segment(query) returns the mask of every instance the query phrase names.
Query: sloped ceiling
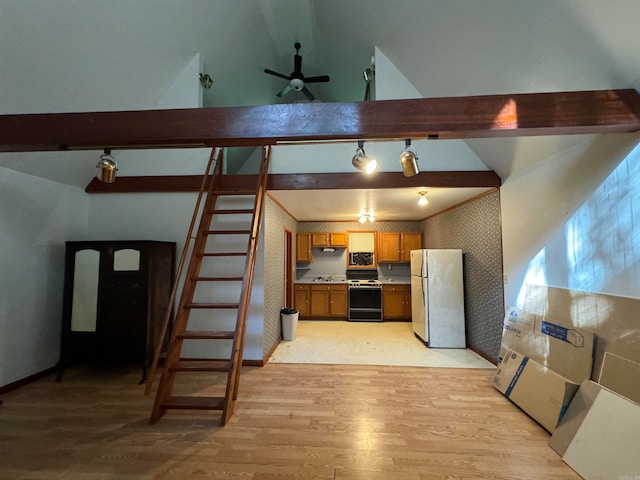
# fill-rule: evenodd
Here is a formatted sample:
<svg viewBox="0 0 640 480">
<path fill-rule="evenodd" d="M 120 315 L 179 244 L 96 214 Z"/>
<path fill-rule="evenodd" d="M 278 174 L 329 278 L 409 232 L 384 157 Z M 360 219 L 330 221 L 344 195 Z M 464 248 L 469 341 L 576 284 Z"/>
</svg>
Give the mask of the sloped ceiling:
<svg viewBox="0 0 640 480">
<path fill-rule="evenodd" d="M 281 99 L 275 95 L 287 82 L 263 73 L 264 67 L 288 74 L 293 68 L 294 42 L 300 41 L 304 75 L 330 74 L 330 83 L 313 85 L 312 92 L 322 101 L 361 101 L 364 90 L 363 70 L 369 67 L 376 46 L 422 96 L 429 97 L 625 88 L 640 86 L 640 30 L 636 25 L 640 12 L 638 0 L 561 0 L 542 2 L 503 0 L 464 1 L 414 0 L 183 0 L 179 2 L 151 0 L 61 0 L 54 2 L 39 0 L 1 0 L 0 5 L 0 113 L 88 111 L 154 108 L 195 55 L 199 54 L 203 70 L 214 78 L 213 88 L 202 91 L 204 106 L 256 105 L 307 100 L 295 91 Z M 487 168 L 493 169 L 505 180 L 518 171 L 583 142 L 591 140 L 589 136 L 470 140 L 465 143 Z M 0 155 L 0 166 L 26 171 L 26 156 L 4 155 Z M 47 177 L 41 161 L 34 163 L 29 173 Z M 83 187 L 84 183 L 84 172 L 76 182 Z M 52 164 L 65 164 L 57 156 Z"/>
</svg>

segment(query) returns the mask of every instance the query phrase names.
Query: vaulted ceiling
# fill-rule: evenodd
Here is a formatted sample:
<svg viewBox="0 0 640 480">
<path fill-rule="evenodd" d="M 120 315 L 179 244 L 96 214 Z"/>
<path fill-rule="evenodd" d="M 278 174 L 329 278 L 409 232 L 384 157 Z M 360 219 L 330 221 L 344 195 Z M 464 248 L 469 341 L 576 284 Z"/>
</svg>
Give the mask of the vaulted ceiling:
<svg viewBox="0 0 640 480">
<path fill-rule="evenodd" d="M 365 84 L 362 71 L 370 66 L 376 46 L 420 97 L 447 97 L 492 94 L 636 88 L 640 87 L 640 31 L 636 25 L 640 12 L 638 0 L 561 0 L 542 2 L 503 0 L 464 1 L 453 0 L 183 0 L 179 2 L 151 0 L 86 0 L 82 1 L 2 0 L 0 4 L 0 114 L 21 113 L 149 109 L 156 106 L 197 53 L 201 56 L 202 70 L 213 78 L 212 88 L 202 90 L 204 107 L 276 104 L 307 101 L 301 93 L 292 92 L 282 98 L 275 97 L 287 81 L 263 73 L 265 68 L 288 74 L 293 68 L 294 42 L 301 42 L 302 68 L 306 76 L 329 74 L 330 83 L 308 85 L 317 98 L 325 102 L 362 101 Z M 466 140 L 464 148 L 505 180 L 519 171 L 595 138 L 591 135 Z M 80 186 L 86 185 L 93 175 L 94 154 L 75 152 L 62 156 L 50 155 L 52 168 L 43 167 L 42 154 L 1 154 L 0 165 Z M 76 168 L 77 174 L 56 178 L 59 167 Z"/>
</svg>

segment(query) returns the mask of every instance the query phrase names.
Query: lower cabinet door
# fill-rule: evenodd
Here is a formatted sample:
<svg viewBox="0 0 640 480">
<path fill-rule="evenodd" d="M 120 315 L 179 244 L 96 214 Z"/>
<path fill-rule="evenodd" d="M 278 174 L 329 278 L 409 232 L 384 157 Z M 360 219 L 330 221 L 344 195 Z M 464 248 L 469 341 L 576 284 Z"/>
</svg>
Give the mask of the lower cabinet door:
<svg viewBox="0 0 640 480">
<path fill-rule="evenodd" d="M 329 312 L 332 317 L 348 317 L 348 309 L 347 292 L 346 288 L 332 287 L 330 295 L 330 312 Z"/>
<path fill-rule="evenodd" d="M 299 317 L 308 317 L 310 314 L 310 290 L 308 285 L 296 285 L 295 289 L 294 302 L 294 308 L 299 311 Z"/>
<path fill-rule="evenodd" d="M 411 318 L 411 299 L 410 286 L 406 285 L 390 286 L 385 285 L 383 288 L 383 314 L 385 319 L 393 320 L 394 319 L 407 319 Z"/>
<path fill-rule="evenodd" d="M 329 299 L 330 293 L 329 289 L 325 288 L 321 289 L 314 289 L 312 285 L 311 293 L 310 306 L 310 317 L 327 317 L 329 314 Z"/>
</svg>

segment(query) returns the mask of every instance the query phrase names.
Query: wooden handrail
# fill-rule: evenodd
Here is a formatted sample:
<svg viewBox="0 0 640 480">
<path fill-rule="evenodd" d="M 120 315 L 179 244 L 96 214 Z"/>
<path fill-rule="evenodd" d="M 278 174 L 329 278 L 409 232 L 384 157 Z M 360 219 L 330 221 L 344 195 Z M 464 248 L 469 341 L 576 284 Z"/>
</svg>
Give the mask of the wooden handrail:
<svg viewBox="0 0 640 480">
<path fill-rule="evenodd" d="M 152 363 L 145 390 L 144 395 L 149 395 L 151 390 L 157 367 L 168 328 L 173 312 L 174 303 L 176 298 L 178 286 L 179 285 L 190 244 L 193 237 L 193 232 L 197 219 L 205 189 L 212 174 L 212 168 L 215 159 L 214 170 L 221 163 L 222 153 L 222 149 L 217 147 L 212 149 L 201 183 L 190 225 L 185 240 L 184 245 L 177 269 L 173 286 L 165 315 L 163 321 Z"/>
<path fill-rule="evenodd" d="M 240 375 L 240 371 L 242 364 L 247 321 L 248 314 L 255 269 L 255 260 L 259 239 L 260 227 L 263 215 L 269 166 L 271 155 L 271 148 L 267 146 L 262 148 L 262 156 L 259 175 L 259 181 L 254 202 L 254 213 L 251 228 L 251 234 L 248 243 L 248 253 L 245 265 L 245 278 L 243 282 L 237 325 L 237 334 L 232 346 L 233 352 L 235 373 L 229 376 L 228 382 L 228 389 L 234 401 L 237 399 Z"/>
</svg>

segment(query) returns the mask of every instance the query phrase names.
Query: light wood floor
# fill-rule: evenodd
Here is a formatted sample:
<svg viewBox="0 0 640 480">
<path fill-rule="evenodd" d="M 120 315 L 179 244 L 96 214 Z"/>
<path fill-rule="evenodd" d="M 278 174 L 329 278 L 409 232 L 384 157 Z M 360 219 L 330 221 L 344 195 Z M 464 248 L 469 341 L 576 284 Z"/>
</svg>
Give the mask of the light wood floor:
<svg viewBox="0 0 640 480">
<path fill-rule="evenodd" d="M 552 480 L 580 478 L 547 445 L 549 435 L 490 385 L 492 370 L 384 366 L 271 364 L 245 369 L 235 413 L 227 427 L 219 428 L 218 414 L 169 413 L 153 426 L 147 424 L 153 397 L 144 397 L 137 370 L 107 373 L 80 367 L 69 368 L 60 384 L 51 376 L 1 396 L 5 403 L 0 406 L 0 478 L 4 480 L 193 479 L 319 479 L 352 480 L 485 479 Z M 181 381 L 181 389 L 206 393 L 214 388 L 196 381 Z"/>
</svg>

